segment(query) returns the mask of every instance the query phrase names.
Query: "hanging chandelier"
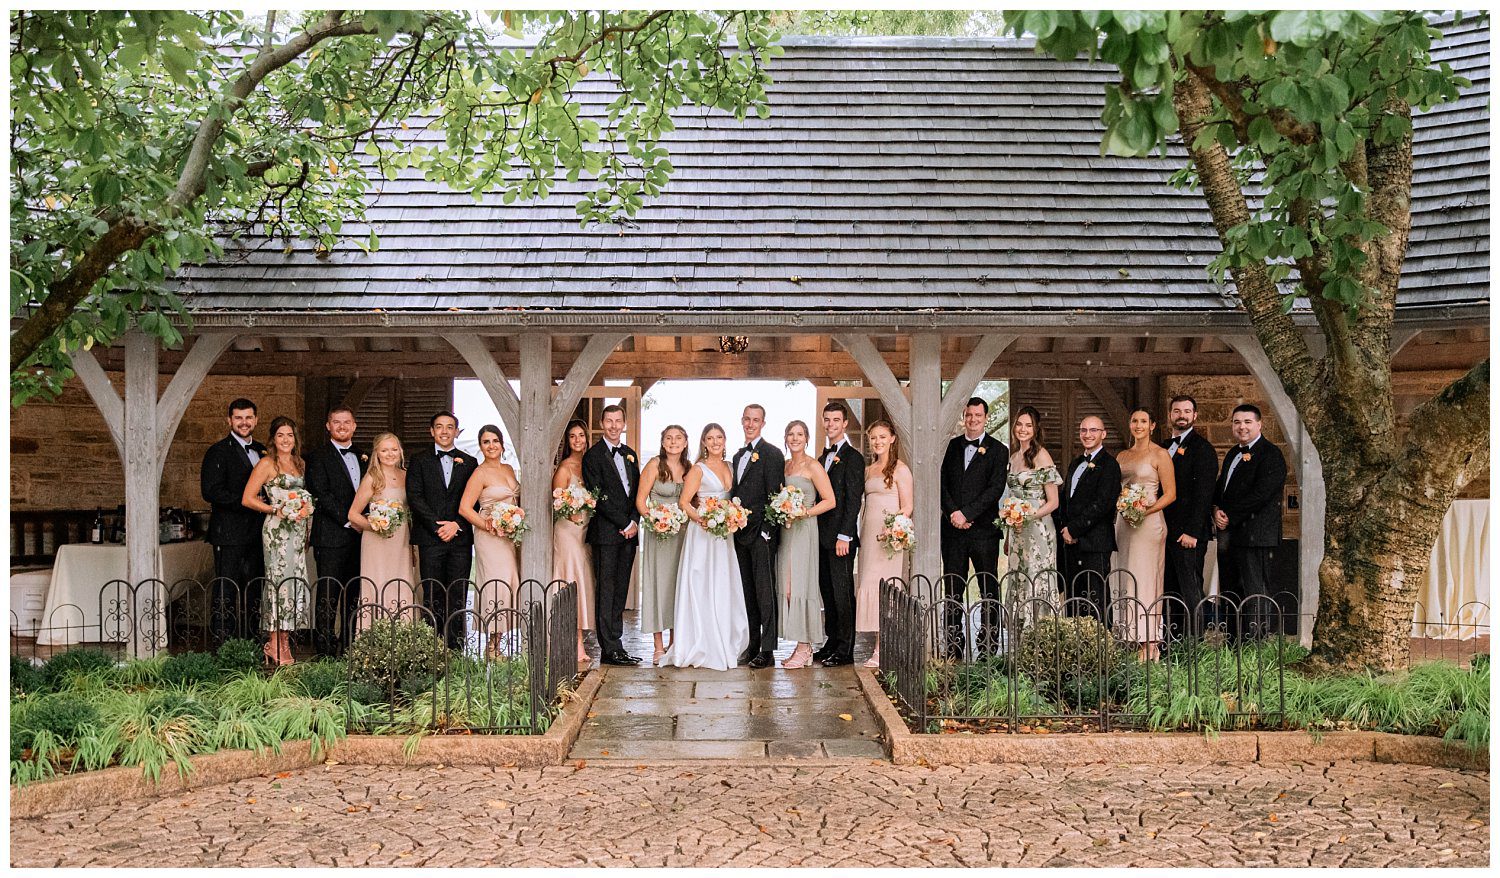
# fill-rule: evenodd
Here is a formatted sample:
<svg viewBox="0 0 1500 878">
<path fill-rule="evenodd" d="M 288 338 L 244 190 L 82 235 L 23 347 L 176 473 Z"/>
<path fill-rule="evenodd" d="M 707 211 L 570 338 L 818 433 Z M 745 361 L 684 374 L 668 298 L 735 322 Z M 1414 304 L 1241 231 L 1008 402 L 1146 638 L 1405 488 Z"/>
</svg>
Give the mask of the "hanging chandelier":
<svg viewBox="0 0 1500 878">
<path fill-rule="evenodd" d="M 722 353 L 735 355 L 744 353 L 749 348 L 749 336 L 719 336 L 718 341 L 719 348 Z"/>
</svg>

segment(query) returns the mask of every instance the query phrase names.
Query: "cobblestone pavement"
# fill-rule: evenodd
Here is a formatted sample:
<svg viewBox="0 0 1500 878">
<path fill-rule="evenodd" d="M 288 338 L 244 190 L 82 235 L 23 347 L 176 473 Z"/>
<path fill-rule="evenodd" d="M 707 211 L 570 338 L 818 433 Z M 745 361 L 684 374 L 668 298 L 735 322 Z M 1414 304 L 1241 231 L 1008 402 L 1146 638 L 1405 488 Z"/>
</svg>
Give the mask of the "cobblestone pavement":
<svg viewBox="0 0 1500 878">
<path fill-rule="evenodd" d="M 481 866 L 1016 866 L 1486 866 L 1488 861 L 1488 774 L 1383 764 L 1021 767 L 1012 765 L 905 767 L 872 761 L 821 767 L 766 766 L 764 762 L 687 766 L 574 765 L 536 770 L 325 766 L 279 778 L 258 778 L 153 800 L 140 800 L 12 823 L 12 861 L 14 866 Z"/>
</svg>

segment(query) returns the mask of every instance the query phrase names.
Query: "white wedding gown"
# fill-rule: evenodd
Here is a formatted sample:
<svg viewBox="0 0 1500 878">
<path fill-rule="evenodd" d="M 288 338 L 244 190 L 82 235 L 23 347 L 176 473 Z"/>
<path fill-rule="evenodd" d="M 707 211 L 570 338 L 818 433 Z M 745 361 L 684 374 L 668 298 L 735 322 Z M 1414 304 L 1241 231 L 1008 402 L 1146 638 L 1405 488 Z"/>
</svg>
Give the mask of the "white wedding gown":
<svg viewBox="0 0 1500 878">
<path fill-rule="evenodd" d="M 736 666 L 738 657 L 749 645 L 749 631 L 739 568 L 732 538 L 722 539 L 712 536 L 700 526 L 689 520 L 678 567 L 672 646 L 661 659 L 661 666 L 694 667 L 728 670 Z M 727 497 L 728 492 L 710 468 L 699 462 L 703 477 L 698 497 Z"/>
</svg>

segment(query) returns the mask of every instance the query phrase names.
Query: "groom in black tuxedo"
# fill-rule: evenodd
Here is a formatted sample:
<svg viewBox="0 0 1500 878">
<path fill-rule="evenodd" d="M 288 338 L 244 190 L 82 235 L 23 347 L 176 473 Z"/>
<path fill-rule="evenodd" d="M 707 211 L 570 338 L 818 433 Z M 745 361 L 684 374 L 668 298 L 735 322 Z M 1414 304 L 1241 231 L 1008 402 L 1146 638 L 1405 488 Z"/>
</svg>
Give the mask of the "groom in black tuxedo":
<svg viewBox="0 0 1500 878">
<path fill-rule="evenodd" d="M 865 459 L 861 453 L 849 443 L 845 434 L 849 418 L 848 408 L 841 401 L 831 401 L 825 405 L 822 415 L 829 446 L 818 457 L 830 479 L 836 504 L 834 509 L 818 517 L 820 558 L 819 581 L 827 640 L 813 658 L 826 666 L 852 664 L 855 632 L 854 607 L 854 566 L 859 545 L 858 528 L 864 492 Z"/>
<path fill-rule="evenodd" d="M 998 647 L 1001 598 L 998 579 L 999 533 L 995 523 L 1008 472 L 1009 450 L 985 431 L 989 410 L 988 403 L 978 396 L 968 399 L 963 414 L 964 433 L 949 441 L 940 470 L 941 511 L 943 516 L 940 529 L 944 595 L 947 600 L 944 613 L 945 655 L 957 659 L 963 657 L 964 603 L 971 563 L 978 582 L 980 596 L 984 601 L 980 626 L 976 639 L 976 650 L 992 652 Z"/>
<path fill-rule="evenodd" d="M 1196 430 L 1196 402 L 1191 396 L 1179 395 L 1170 400 L 1169 421 L 1174 436 L 1166 447 L 1173 462 L 1177 500 L 1162 511 L 1167 533 L 1165 554 L 1164 595 L 1181 599 L 1186 611 L 1186 619 L 1173 618 L 1182 614 L 1183 607 L 1171 601 L 1162 604 L 1169 617 L 1165 621 L 1171 638 L 1192 635 L 1190 627 L 1204 597 L 1204 568 L 1207 544 L 1212 534 L 1212 507 L 1218 469 L 1218 457 L 1213 445 Z"/>
<path fill-rule="evenodd" d="M 764 520 L 765 507 L 784 485 L 784 456 L 776 447 L 760 437 L 765 421 L 765 408 L 757 403 L 745 407 L 741 420 L 746 442 L 732 457 L 733 486 L 730 493 L 748 512 L 747 525 L 733 535 L 745 600 L 749 633 L 749 645 L 738 661 L 754 669 L 770 667 L 775 663 L 773 654 L 778 642 L 778 605 L 774 571 L 775 555 L 781 529 L 768 526 Z"/>
<path fill-rule="evenodd" d="M 1238 633 L 1249 638 L 1280 632 L 1273 627 L 1280 620 L 1270 605 L 1272 562 L 1281 540 L 1283 492 L 1287 477 L 1287 463 L 1281 450 L 1263 437 L 1261 412 L 1255 405 L 1241 404 L 1232 411 L 1231 430 L 1239 444 L 1226 453 L 1214 496 L 1213 518 L 1219 547 L 1220 593 L 1237 604 L 1245 600 Z"/>
<path fill-rule="evenodd" d="M 329 440 L 310 449 L 306 457 L 306 486 L 314 501 L 314 514 L 311 526 L 311 539 L 318 578 L 318 591 L 314 608 L 316 615 L 314 637 L 320 655 L 333 655 L 338 651 L 339 635 L 334 634 L 337 619 L 342 638 L 348 638 L 352 632 L 359 591 L 350 584 L 360 576 L 361 533 L 349 522 L 348 513 L 369 461 L 368 452 L 353 444 L 356 423 L 352 409 L 339 405 L 329 412 L 325 425 Z"/>
<path fill-rule="evenodd" d="M 465 610 L 467 602 L 467 582 L 471 573 L 473 537 L 472 528 L 459 512 L 459 504 L 468 481 L 478 465 L 475 458 L 457 449 L 453 444 L 458 432 L 458 420 L 452 412 L 443 411 L 433 416 L 429 423 L 434 446 L 413 456 L 408 467 L 407 498 L 413 521 L 411 527 L 412 541 L 418 546 L 420 575 L 423 582 L 423 603 L 432 612 L 439 630 L 445 632 L 448 645 L 454 649 L 462 649 L 466 626 L 461 616 L 450 620 L 450 615 Z"/>
<path fill-rule="evenodd" d="M 583 482 L 586 488 L 599 494 L 595 513 L 589 522 L 586 538 L 591 547 L 596 591 L 594 626 L 601 648 L 601 665 L 636 666 L 641 660 L 626 651 L 622 643 L 624 609 L 628 598 L 631 574 L 636 554 L 639 529 L 634 500 L 639 480 L 639 468 L 636 452 L 621 441 L 625 426 L 623 407 L 610 404 L 602 410 L 601 427 L 604 437 L 586 451 L 582 463 Z"/>
<path fill-rule="evenodd" d="M 242 505 L 242 496 L 253 468 L 267 452 L 266 447 L 252 437 L 258 421 L 256 405 L 248 399 L 236 398 L 228 407 L 229 435 L 208 448 L 200 470 L 200 492 L 212 509 L 208 537 L 214 551 L 215 579 L 211 587 L 210 641 L 215 648 L 228 638 L 258 636 L 259 626 L 261 579 L 264 575 L 262 536 L 263 515 Z"/>
<path fill-rule="evenodd" d="M 1054 514 L 1062 572 L 1068 584 L 1067 598 L 1085 597 L 1089 605 L 1071 604 L 1068 615 L 1091 614 L 1102 621 L 1107 617 L 1109 558 L 1116 548 L 1115 532 L 1116 504 L 1121 491 L 1122 481 L 1119 463 L 1102 447 L 1106 434 L 1101 418 L 1089 416 L 1082 419 L 1078 430 L 1083 452 L 1071 462 L 1060 487 L 1059 507 Z"/>
</svg>

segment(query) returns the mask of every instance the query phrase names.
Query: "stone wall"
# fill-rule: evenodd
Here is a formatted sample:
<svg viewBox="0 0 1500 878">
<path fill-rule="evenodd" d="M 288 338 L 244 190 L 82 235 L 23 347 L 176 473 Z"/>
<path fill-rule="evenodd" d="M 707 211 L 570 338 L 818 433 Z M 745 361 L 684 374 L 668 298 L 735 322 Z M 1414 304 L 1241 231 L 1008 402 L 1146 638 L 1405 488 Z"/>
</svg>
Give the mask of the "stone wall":
<svg viewBox="0 0 1500 878">
<path fill-rule="evenodd" d="M 113 508 L 125 502 L 122 465 L 101 414 L 76 378 L 69 381 L 59 399 L 51 403 L 31 402 L 11 412 L 11 508 L 16 511 Z M 264 442 L 271 417 L 286 413 L 296 418 L 301 411 L 301 393 L 297 377 L 208 376 L 183 416 L 169 452 L 161 487 L 161 505 L 206 510 L 199 488 L 199 468 L 207 447 L 227 434 L 226 407 L 231 400 L 242 395 L 257 403 L 260 423 L 255 437 Z M 109 373 L 116 390 L 123 395 L 123 373 Z M 171 376 L 162 375 L 159 386 L 164 391 Z"/>
</svg>

